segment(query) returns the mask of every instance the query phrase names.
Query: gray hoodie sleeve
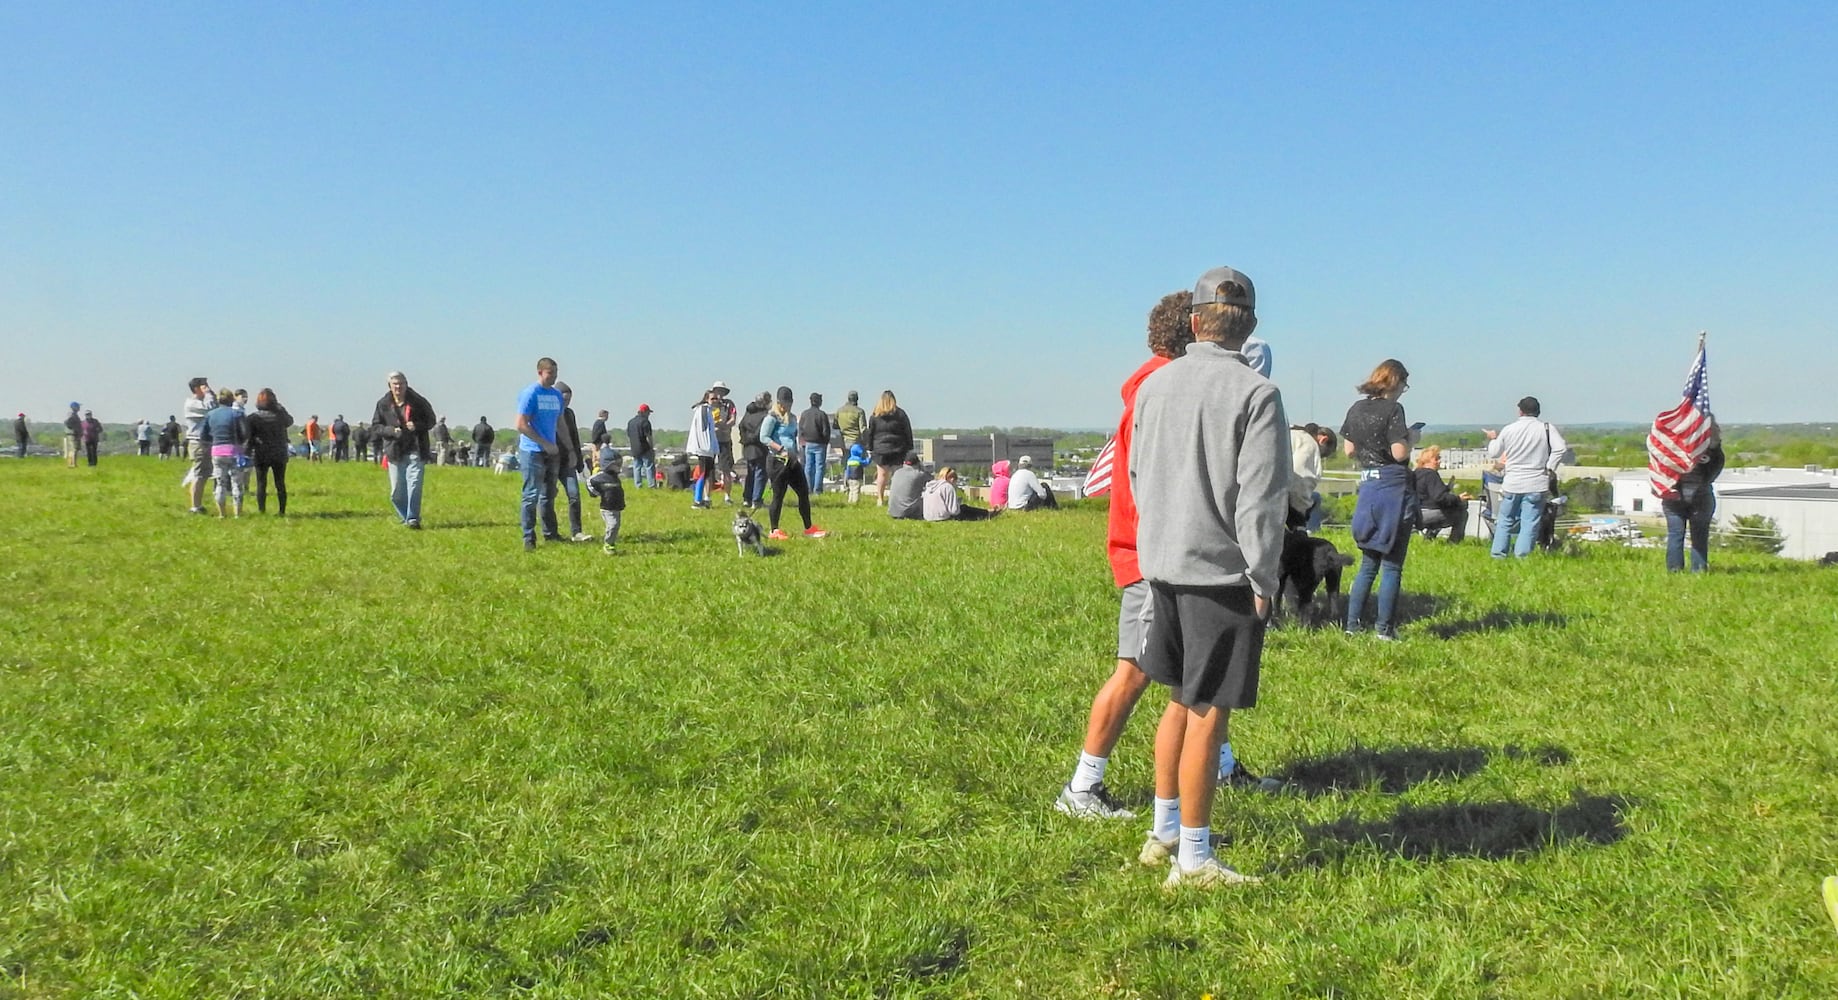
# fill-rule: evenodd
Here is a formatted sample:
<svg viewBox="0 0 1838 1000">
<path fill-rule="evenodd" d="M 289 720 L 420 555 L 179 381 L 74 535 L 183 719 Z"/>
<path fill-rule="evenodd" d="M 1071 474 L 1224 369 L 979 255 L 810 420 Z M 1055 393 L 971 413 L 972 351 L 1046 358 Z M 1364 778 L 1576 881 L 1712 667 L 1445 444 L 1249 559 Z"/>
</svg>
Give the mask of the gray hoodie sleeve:
<svg viewBox="0 0 1838 1000">
<path fill-rule="evenodd" d="M 1288 506 L 1287 499 L 1291 459 L 1288 444 L 1288 425 L 1279 391 L 1272 386 L 1268 392 L 1254 394 L 1247 416 L 1238 465 L 1239 480 L 1234 519 L 1253 592 L 1273 601 L 1277 593 L 1282 542 Z"/>
</svg>

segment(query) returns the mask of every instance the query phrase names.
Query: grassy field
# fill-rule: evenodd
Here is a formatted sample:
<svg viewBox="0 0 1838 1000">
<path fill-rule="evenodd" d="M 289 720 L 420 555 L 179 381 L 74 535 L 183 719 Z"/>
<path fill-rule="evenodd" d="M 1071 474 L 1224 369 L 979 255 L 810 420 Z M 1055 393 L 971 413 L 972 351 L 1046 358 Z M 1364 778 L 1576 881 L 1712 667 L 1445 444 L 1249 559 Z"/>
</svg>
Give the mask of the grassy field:
<svg viewBox="0 0 1838 1000">
<path fill-rule="evenodd" d="M 1090 696 L 1110 668 L 1116 600 L 1103 560 L 1100 506 L 973 525 L 901 524 L 825 496 L 817 511 L 831 538 L 780 543 L 771 559 L 736 558 L 723 511 L 692 512 L 683 493 L 632 492 L 621 556 L 584 544 L 523 553 L 515 524 L 517 480 L 466 469 L 430 469 L 423 532 L 395 525 L 377 469 L 295 464 L 290 516 L 221 521 L 184 514 L 176 464 L 121 458 L 72 472 L 53 461 L 0 462 L 7 517 L 0 558 L 0 997 L 256 997 L 488 995 L 555 997 L 1829 997 L 1838 994 L 1838 938 L 1818 905 L 1818 877 L 1838 870 L 1837 572 L 1760 557 L 1723 556 L 1704 578 L 1665 577 L 1661 551 L 1612 549 L 1498 565 L 1476 544 L 1414 546 L 1401 644 L 1286 628 L 1271 634 L 1260 707 L 1235 719 L 1235 746 L 1252 766 L 1290 778 L 1293 794 L 1222 793 L 1214 821 L 1228 862 L 1267 877 L 1255 888 L 1164 896 L 1159 873 L 1130 866 L 1146 823 L 1079 824 L 1049 809 L 1074 762 Z M 1147 806 L 1153 709 L 1138 712 L 1111 765 L 1111 787 Z"/>
</svg>

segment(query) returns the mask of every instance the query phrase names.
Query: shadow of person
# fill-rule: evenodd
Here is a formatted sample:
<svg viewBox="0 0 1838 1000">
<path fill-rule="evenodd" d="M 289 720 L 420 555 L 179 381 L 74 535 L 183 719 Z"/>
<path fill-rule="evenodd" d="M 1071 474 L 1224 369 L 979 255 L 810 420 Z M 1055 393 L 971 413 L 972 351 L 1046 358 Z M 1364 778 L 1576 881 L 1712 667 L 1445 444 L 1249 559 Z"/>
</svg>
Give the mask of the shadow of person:
<svg viewBox="0 0 1838 1000">
<path fill-rule="evenodd" d="M 1570 619 L 1568 615 L 1551 612 L 1529 612 L 1515 611 L 1503 609 L 1496 609 L 1476 618 L 1433 624 L 1425 629 L 1432 635 L 1441 639 L 1449 639 L 1475 633 L 1541 626 L 1559 628 L 1568 626 Z"/>
<path fill-rule="evenodd" d="M 1418 784 L 1434 780 L 1459 780 L 1480 771 L 1487 763 L 1489 751 L 1480 747 L 1433 747 L 1405 746 L 1380 749 L 1358 747 L 1336 754 L 1298 760 L 1281 769 L 1278 775 L 1286 784 L 1287 789 L 1308 796 L 1354 792 L 1375 787 L 1386 794 L 1399 794 Z"/>
<path fill-rule="evenodd" d="M 1568 804 L 1554 808 L 1542 808 L 1511 801 L 1406 806 L 1387 819 L 1367 821 L 1348 816 L 1331 823 L 1304 828 L 1305 851 L 1300 864 L 1321 865 L 1371 849 L 1416 862 L 1466 857 L 1501 861 L 1573 842 L 1609 846 L 1628 835 L 1622 816 L 1635 802 L 1619 795 L 1591 795 L 1575 789 Z"/>
</svg>

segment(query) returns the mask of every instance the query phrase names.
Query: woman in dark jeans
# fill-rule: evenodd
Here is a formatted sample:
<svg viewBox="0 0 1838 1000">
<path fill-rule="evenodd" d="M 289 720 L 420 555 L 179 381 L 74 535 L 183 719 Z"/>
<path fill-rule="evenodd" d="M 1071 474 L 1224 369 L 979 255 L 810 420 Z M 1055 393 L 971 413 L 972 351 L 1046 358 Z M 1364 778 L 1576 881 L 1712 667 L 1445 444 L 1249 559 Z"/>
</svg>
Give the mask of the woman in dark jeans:
<svg viewBox="0 0 1838 1000">
<path fill-rule="evenodd" d="M 1669 573 L 1686 569 L 1686 543 L 1689 539 L 1691 573 L 1704 572 L 1708 567 L 1708 550 L 1709 532 L 1715 510 L 1716 500 L 1713 484 L 1725 466 L 1725 455 L 1721 445 L 1720 426 L 1712 419 L 1710 443 L 1706 451 L 1678 481 L 1676 496 L 1662 501 L 1661 505 L 1667 521 L 1666 562 Z"/>
<path fill-rule="evenodd" d="M 272 470 L 279 515 L 285 516 L 287 500 L 285 473 L 288 460 L 288 428 L 294 423 L 287 410 L 279 404 L 272 389 L 265 387 L 258 392 L 254 410 L 245 418 L 250 432 L 249 448 L 255 467 L 257 509 L 265 514 L 268 476 Z"/>
<path fill-rule="evenodd" d="M 1396 639 L 1395 612 L 1401 588 L 1402 569 L 1416 517 L 1416 503 L 1407 469 L 1411 432 L 1399 399 L 1409 389 L 1409 374 L 1400 361 L 1384 360 L 1357 389 L 1366 397 L 1351 406 L 1341 429 L 1346 454 L 1354 458 L 1362 473 L 1352 525 L 1353 539 L 1362 552 L 1362 562 L 1349 592 L 1345 630 L 1350 635 L 1359 632 L 1361 612 L 1376 577 L 1379 585 L 1375 622 L 1377 637 L 1383 640 Z"/>
</svg>

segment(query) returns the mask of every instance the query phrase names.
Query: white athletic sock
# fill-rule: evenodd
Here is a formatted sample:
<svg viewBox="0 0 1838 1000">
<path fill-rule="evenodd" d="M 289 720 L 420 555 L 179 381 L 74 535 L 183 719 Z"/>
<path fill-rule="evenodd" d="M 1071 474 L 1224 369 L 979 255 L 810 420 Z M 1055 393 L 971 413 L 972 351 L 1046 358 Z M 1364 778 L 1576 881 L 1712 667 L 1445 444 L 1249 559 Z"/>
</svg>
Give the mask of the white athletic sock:
<svg viewBox="0 0 1838 1000">
<path fill-rule="evenodd" d="M 1081 793 L 1089 791 L 1103 780 L 1107 765 L 1107 758 L 1093 756 L 1081 750 L 1078 765 L 1069 785 L 1072 791 Z"/>
<path fill-rule="evenodd" d="M 1152 835 L 1159 841 L 1166 843 L 1176 840 L 1179 835 L 1179 810 L 1180 800 L 1178 796 L 1173 798 L 1164 799 L 1158 797 L 1153 799 L 1153 818 Z"/>
<path fill-rule="evenodd" d="M 1210 840 L 1210 826 L 1188 827 L 1183 825 L 1179 827 L 1178 861 L 1182 869 L 1189 871 L 1197 868 L 1213 856 Z"/>
<path fill-rule="evenodd" d="M 1229 740 L 1221 743 L 1219 761 L 1219 775 L 1229 775 L 1234 768 L 1236 761 Z"/>
</svg>

